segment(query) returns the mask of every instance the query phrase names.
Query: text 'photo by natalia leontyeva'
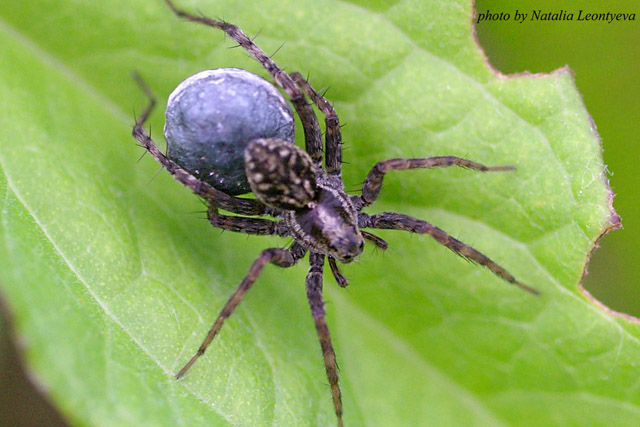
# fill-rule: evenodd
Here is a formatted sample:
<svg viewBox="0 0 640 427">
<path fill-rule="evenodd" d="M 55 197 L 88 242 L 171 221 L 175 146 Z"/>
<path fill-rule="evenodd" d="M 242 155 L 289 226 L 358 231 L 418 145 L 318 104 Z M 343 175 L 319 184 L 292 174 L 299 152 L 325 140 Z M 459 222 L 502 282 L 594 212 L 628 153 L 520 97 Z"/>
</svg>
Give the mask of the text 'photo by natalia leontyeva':
<svg viewBox="0 0 640 427">
<path fill-rule="evenodd" d="M 581 9 L 577 11 L 569 11 L 565 10 L 553 11 L 545 11 L 540 9 L 523 12 L 516 9 L 513 14 L 506 12 L 492 12 L 488 10 L 478 13 L 476 19 L 476 23 L 480 23 L 484 21 L 512 21 L 522 23 L 526 21 L 551 21 L 602 22 L 611 23 L 621 21 L 636 21 L 636 13 L 610 12 L 589 12 Z"/>
</svg>

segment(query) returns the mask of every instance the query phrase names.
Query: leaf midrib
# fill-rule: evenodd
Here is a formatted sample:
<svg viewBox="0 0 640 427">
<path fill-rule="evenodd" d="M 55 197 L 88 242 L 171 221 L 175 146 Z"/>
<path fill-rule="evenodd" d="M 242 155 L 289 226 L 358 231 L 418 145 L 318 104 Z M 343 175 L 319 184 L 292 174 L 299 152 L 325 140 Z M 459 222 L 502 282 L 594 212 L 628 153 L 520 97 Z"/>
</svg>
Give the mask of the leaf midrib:
<svg viewBox="0 0 640 427">
<path fill-rule="evenodd" d="M 130 121 L 130 117 L 117 105 L 83 77 L 68 67 L 61 61 L 44 50 L 31 39 L 8 24 L 0 18 L 0 29 L 8 34 L 45 64 L 56 70 L 64 78 L 71 81 L 89 96 L 94 99 L 116 118 L 124 124 Z M 48 233 L 46 227 L 40 221 L 12 183 L 10 176 L 6 174 L 8 188 L 28 213 L 50 243 L 56 252 L 87 290 L 107 316 L 126 333 L 135 344 L 170 377 L 173 373 L 159 362 L 142 343 L 137 340 L 117 318 L 92 290 L 89 285 Z M 610 322 L 614 322 L 619 332 L 624 332 L 621 336 L 621 341 L 626 337 L 637 344 L 640 340 L 625 329 L 611 317 L 566 288 L 562 286 L 554 276 L 545 268 L 541 264 L 531 252 L 526 244 L 519 242 L 484 223 L 477 222 L 506 237 L 524 249 L 537 262 L 537 267 L 547 275 L 548 279 L 564 292 L 576 298 Z M 424 366 L 435 374 L 442 377 L 452 387 L 459 391 L 483 408 L 490 409 L 482 400 L 445 375 L 431 364 L 413 347 L 403 342 L 401 338 L 389 331 L 385 328 L 390 340 L 402 343 L 404 349 L 408 352 L 407 357 L 419 359 Z M 468 78 L 476 87 L 480 88 L 483 94 L 502 106 L 513 112 L 516 117 L 531 126 L 525 119 L 495 98 L 491 93 L 487 92 L 485 87 L 465 73 L 453 64 L 425 50 L 414 43 L 412 39 L 391 21 L 387 20 L 404 35 L 414 48 L 440 60 Z M 352 303 L 348 302 L 357 314 L 380 330 L 380 324 L 370 313 Z M 231 423 L 227 415 L 218 411 L 211 403 L 200 398 L 193 390 L 185 386 L 189 393 Z M 562 165 L 546 136 L 540 131 L 557 164 Z M 440 208 L 440 210 L 450 215 L 463 216 Z M 0 158 L 0 166 L 6 171 L 4 158 Z M 387 74 L 375 79 L 376 83 L 389 74 Z M 344 302 L 349 301 L 342 296 L 337 296 Z M 568 180 L 566 169 L 562 167 L 565 176 Z M 573 189 L 569 182 L 569 187 L 574 198 Z M 273 369 L 271 361 L 269 366 Z M 334 298 L 339 294 L 334 293 Z"/>
</svg>

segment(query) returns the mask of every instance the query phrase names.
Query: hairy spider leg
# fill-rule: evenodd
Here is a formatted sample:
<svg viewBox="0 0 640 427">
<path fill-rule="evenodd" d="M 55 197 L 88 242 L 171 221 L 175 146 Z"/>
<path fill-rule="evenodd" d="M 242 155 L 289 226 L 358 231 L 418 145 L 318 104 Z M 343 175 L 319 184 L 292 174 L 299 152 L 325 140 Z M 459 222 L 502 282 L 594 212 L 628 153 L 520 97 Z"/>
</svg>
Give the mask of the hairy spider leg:
<svg viewBox="0 0 640 427">
<path fill-rule="evenodd" d="M 266 219 L 248 217 L 219 215 L 217 208 L 211 203 L 207 211 L 207 216 L 210 223 L 215 227 L 223 230 L 253 235 L 271 235 L 288 236 L 286 225 L 281 221 L 273 221 Z"/>
<path fill-rule="evenodd" d="M 469 260 L 487 268 L 502 279 L 517 286 L 522 289 L 538 296 L 539 291 L 519 281 L 505 269 L 477 250 L 454 238 L 442 230 L 425 221 L 402 214 L 390 212 L 381 213 L 371 216 L 361 212 L 358 217 L 359 226 L 365 228 L 392 229 L 408 231 L 421 234 L 427 234 L 457 254 Z M 406 170 L 410 169 L 455 166 L 486 172 L 515 170 L 514 166 L 500 166 L 490 167 L 462 158 L 451 156 L 441 156 L 439 157 L 406 159 L 402 158 L 391 159 L 377 163 L 368 174 L 363 185 L 361 196 L 352 198 L 358 210 L 370 205 L 376 200 L 380 192 L 385 174 L 391 170 Z"/>
<path fill-rule="evenodd" d="M 396 158 L 378 162 L 371 170 L 368 174 L 363 185 L 360 198 L 355 198 L 354 201 L 358 210 L 370 205 L 376 200 L 380 192 L 385 174 L 391 170 L 426 169 L 436 167 L 458 166 L 464 168 L 476 170 L 484 172 L 495 171 L 510 171 L 516 169 L 512 166 L 503 166 L 489 167 L 466 159 L 453 156 L 437 156 L 439 157 L 417 158 Z"/>
<path fill-rule="evenodd" d="M 233 312 L 242 300 L 247 292 L 259 277 L 265 265 L 271 263 L 280 267 L 290 267 L 296 264 L 299 259 L 306 253 L 305 249 L 295 243 L 290 249 L 272 248 L 263 250 L 256 260 L 252 264 L 243 280 L 230 298 L 220 312 L 216 320 L 207 334 L 196 353 L 183 367 L 176 375 L 177 379 L 181 378 L 204 353 L 221 328 L 224 322 Z"/>
<path fill-rule="evenodd" d="M 169 0 L 165 0 L 167 4 L 176 15 L 187 20 L 220 29 L 243 48 L 268 71 L 278 85 L 287 93 L 299 116 L 304 129 L 305 141 L 305 148 L 317 167 L 322 168 L 322 137 L 317 118 L 310 104 L 289 75 L 283 70 L 237 26 L 226 22 L 192 14 L 179 9 Z"/>
<path fill-rule="evenodd" d="M 325 311 L 323 297 L 322 298 L 324 254 L 312 252 L 309 257 L 310 267 L 306 280 L 306 288 L 307 296 L 320 344 L 324 360 L 325 368 L 331 389 L 335 412 L 338 420 L 338 426 L 343 426 L 342 415 L 342 410 L 341 391 L 338 382 L 338 372 L 335 353 L 332 344 L 329 330 L 325 318 Z"/>
<path fill-rule="evenodd" d="M 341 177 L 342 153 L 342 141 L 339 118 L 332 105 L 322 96 L 317 93 L 306 79 L 299 72 L 295 72 L 290 75 L 300 89 L 311 99 L 325 116 L 325 159 L 326 171 L 330 175 Z"/>
<path fill-rule="evenodd" d="M 154 95 L 138 74 L 134 73 L 133 77 L 147 97 L 149 98 L 149 104 L 137 120 L 132 131 L 133 136 L 150 154 L 159 163 L 179 182 L 188 188 L 196 194 L 202 197 L 212 205 L 230 212 L 246 215 L 264 215 L 268 213 L 267 207 L 258 201 L 251 199 L 245 199 L 231 196 L 198 179 L 167 157 L 158 147 L 144 128 L 144 124 L 152 111 L 156 103 Z"/>
<path fill-rule="evenodd" d="M 455 253 L 464 258 L 485 267 L 504 280 L 534 295 L 538 295 L 539 291 L 519 281 L 505 269 L 491 259 L 472 247 L 454 238 L 444 231 L 437 227 L 425 221 L 403 214 L 392 212 L 385 212 L 373 215 L 359 215 L 359 227 L 366 227 L 380 229 L 390 229 L 406 231 L 421 234 L 428 234 L 438 242 L 451 250 Z"/>
</svg>

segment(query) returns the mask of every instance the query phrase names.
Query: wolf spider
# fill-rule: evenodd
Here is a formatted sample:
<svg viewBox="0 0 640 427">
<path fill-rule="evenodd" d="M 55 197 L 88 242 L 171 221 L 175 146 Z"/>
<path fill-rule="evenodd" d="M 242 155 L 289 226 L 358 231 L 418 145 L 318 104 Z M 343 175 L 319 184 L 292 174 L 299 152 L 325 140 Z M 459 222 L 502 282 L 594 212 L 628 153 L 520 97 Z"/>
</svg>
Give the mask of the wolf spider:
<svg viewBox="0 0 640 427">
<path fill-rule="evenodd" d="M 226 320 L 233 312 L 268 263 L 283 267 L 292 267 L 309 251 L 310 268 L 306 280 L 306 293 L 320 343 L 338 425 L 342 425 L 342 405 L 335 355 L 326 321 L 322 294 L 324 261 L 326 257 L 333 276 L 341 287 L 347 286 L 347 281 L 338 268 L 337 262 L 350 263 L 363 252 L 365 238 L 383 250 L 387 248 L 387 242 L 361 228 L 400 230 L 428 235 L 457 254 L 488 269 L 496 275 L 530 293 L 537 294 L 535 289 L 520 282 L 502 267 L 478 251 L 456 239 L 430 223 L 400 213 L 386 212 L 370 215 L 361 211 L 376 201 L 386 172 L 394 170 L 456 166 L 484 172 L 513 170 L 510 166 L 488 167 L 466 159 L 450 156 L 422 158 L 396 158 L 377 163 L 366 176 L 360 195 L 350 196 L 346 194 L 341 176 L 341 133 L 338 116 L 329 102 L 315 91 L 300 73 L 286 73 L 238 27 L 229 23 L 191 14 L 176 8 L 170 0 L 164 0 L 178 17 L 220 29 L 243 48 L 267 70 L 278 86 L 286 92 L 304 127 L 305 150 L 276 139 L 259 139 L 252 142 L 244 152 L 247 179 L 257 200 L 231 196 L 198 179 L 163 154 L 143 126 L 155 104 L 153 95 L 139 78 L 138 83 L 151 101 L 136 122 L 132 134 L 143 147 L 176 179 L 208 203 L 208 219 L 213 226 L 225 230 L 256 235 L 276 235 L 294 238 L 290 249 L 270 248 L 262 251 L 236 290 L 224 306 L 196 353 L 175 376 L 181 378 L 206 350 Z M 324 167 L 322 134 L 317 118 L 307 96 L 325 116 Z M 229 216 L 219 214 L 219 208 L 237 215 Z M 255 217 L 269 215 L 279 220 L 275 221 Z"/>
</svg>

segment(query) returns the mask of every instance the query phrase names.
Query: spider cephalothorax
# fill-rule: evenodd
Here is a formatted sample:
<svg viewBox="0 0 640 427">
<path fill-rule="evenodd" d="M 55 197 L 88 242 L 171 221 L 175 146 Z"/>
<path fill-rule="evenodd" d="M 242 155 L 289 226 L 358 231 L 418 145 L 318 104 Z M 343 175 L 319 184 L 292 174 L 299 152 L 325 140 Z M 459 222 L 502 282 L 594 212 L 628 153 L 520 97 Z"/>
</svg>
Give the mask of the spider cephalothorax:
<svg viewBox="0 0 640 427">
<path fill-rule="evenodd" d="M 304 242 L 305 247 L 335 258 L 344 263 L 352 261 L 361 253 L 364 247 L 364 240 L 358 228 L 357 211 L 343 189 L 340 181 L 334 182 L 326 177 L 321 167 L 317 172 L 309 155 L 299 148 L 284 141 L 276 139 L 259 139 L 252 142 L 246 149 L 244 154 L 246 175 L 252 191 L 261 202 L 270 207 L 284 211 L 282 217 L 290 234 L 296 241 Z"/>
<path fill-rule="evenodd" d="M 283 267 L 291 267 L 309 251 L 310 268 L 306 281 L 307 295 L 322 351 L 338 423 L 342 426 L 342 404 L 335 356 L 326 322 L 322 290 L 322 274 L 326 257 L 334 277 L 340 286 L 347 286 L 347 280 L 339 271 L 337 262 L 349 263 L 363 252 L 365 238 L 384 250 L 388 246 L 384 240 L 362 229 L 394 229 L 429 235 L 446 247 L 469 260 L 485 267 L 506 281 L 534 294 L 536 290 L 516 280 L 510 273 L 483 254 L 429 223 L 403 214 L 390 212 L 369 215 L 361 211 L 376 201 L 387 171 L 453 166 L 458 166 L 483 172 L 513 170 L 508 166 L 488 167 L 472 161 L 452 156 L 388 160 L 377 163 L 366 177 L 360 195 L 347 196 L 341 176 L 341 135 L 338 116 L 327 100 L 318 94 L 299 73 L 288 74 L 282 70 L 239 28 L 229 23 L 187 13 L 176 8 L 170 0 L 164 0 L 179 17 L 220 29 L 242 47 L 267 70 L 278 86 L 286 92 L 304 128 L 305 151 L 292 144 L 292 120 L 286 112 L 291 110 L 276 100 L 272 106 L 277 123 L 268 123 L 266 134 L 240 141 L 243 152 L 233 154 L 234 147 L 217 150 L 207 147 L 209 134 L 202 135 L 201 129 L 210 129 L 216 133 L 220 126 L 209 126 L 216 121 L 205 115 L 203 123 L 189 123 L 169 105 L 165 130 L 168 145 L 177 134 L 182 138 L 188 134 L 186 146 L 170 146 L 169 159 L 156 145 L 143 126 L 155 103 L 152 94 L 138 76 L 138 82 L 152 101 L 136 122 L 132 133 L 142 146 L 176 179 L 208 203 L 208 218 L 213 226 L 224 230 L 259 235 L 277 235 L 294 239 L 289 249 L 271 248 L 262 251 L 234 293 L 224 306 L 197 352 L 177 374 L 179 379 L 205 351 L 226 320 L 232 313 L 268 262 Z M 223 69 L 205 72 L 186 80 L 201 83 L 228 74 L 232 80 L 249 72 L 235 69 Z M 196 103 L 188 107 L 189 112 L 208 109 L 197 104 L 208 89 L 198 89 L 185 97 Z M 269 99 L 279 96 L 254 75 L 247 78 L 257 84 L 259 92 Z M 325 140 L 323 145 L 319 123 L 307 97 L 311 100 L 325 116 Z M 250 188 L 257 199 L 235 197 Z M 174 121 L 189 128 L 188 132 L 171 127 Z M 224 108 L 216 104 L 216 118 L 225 113 Z M 226 156 L 225 161 L 215 158 L 217 151 Z M 235 215 L 221 215 L 218 210 L 225 210 Z M 189 140 L 195 134 L 196 146 Z M 274 221 L 257 216 L 272 216 Z M 179 93 L 169 99 L 180 98 Z"/>
</svg>

